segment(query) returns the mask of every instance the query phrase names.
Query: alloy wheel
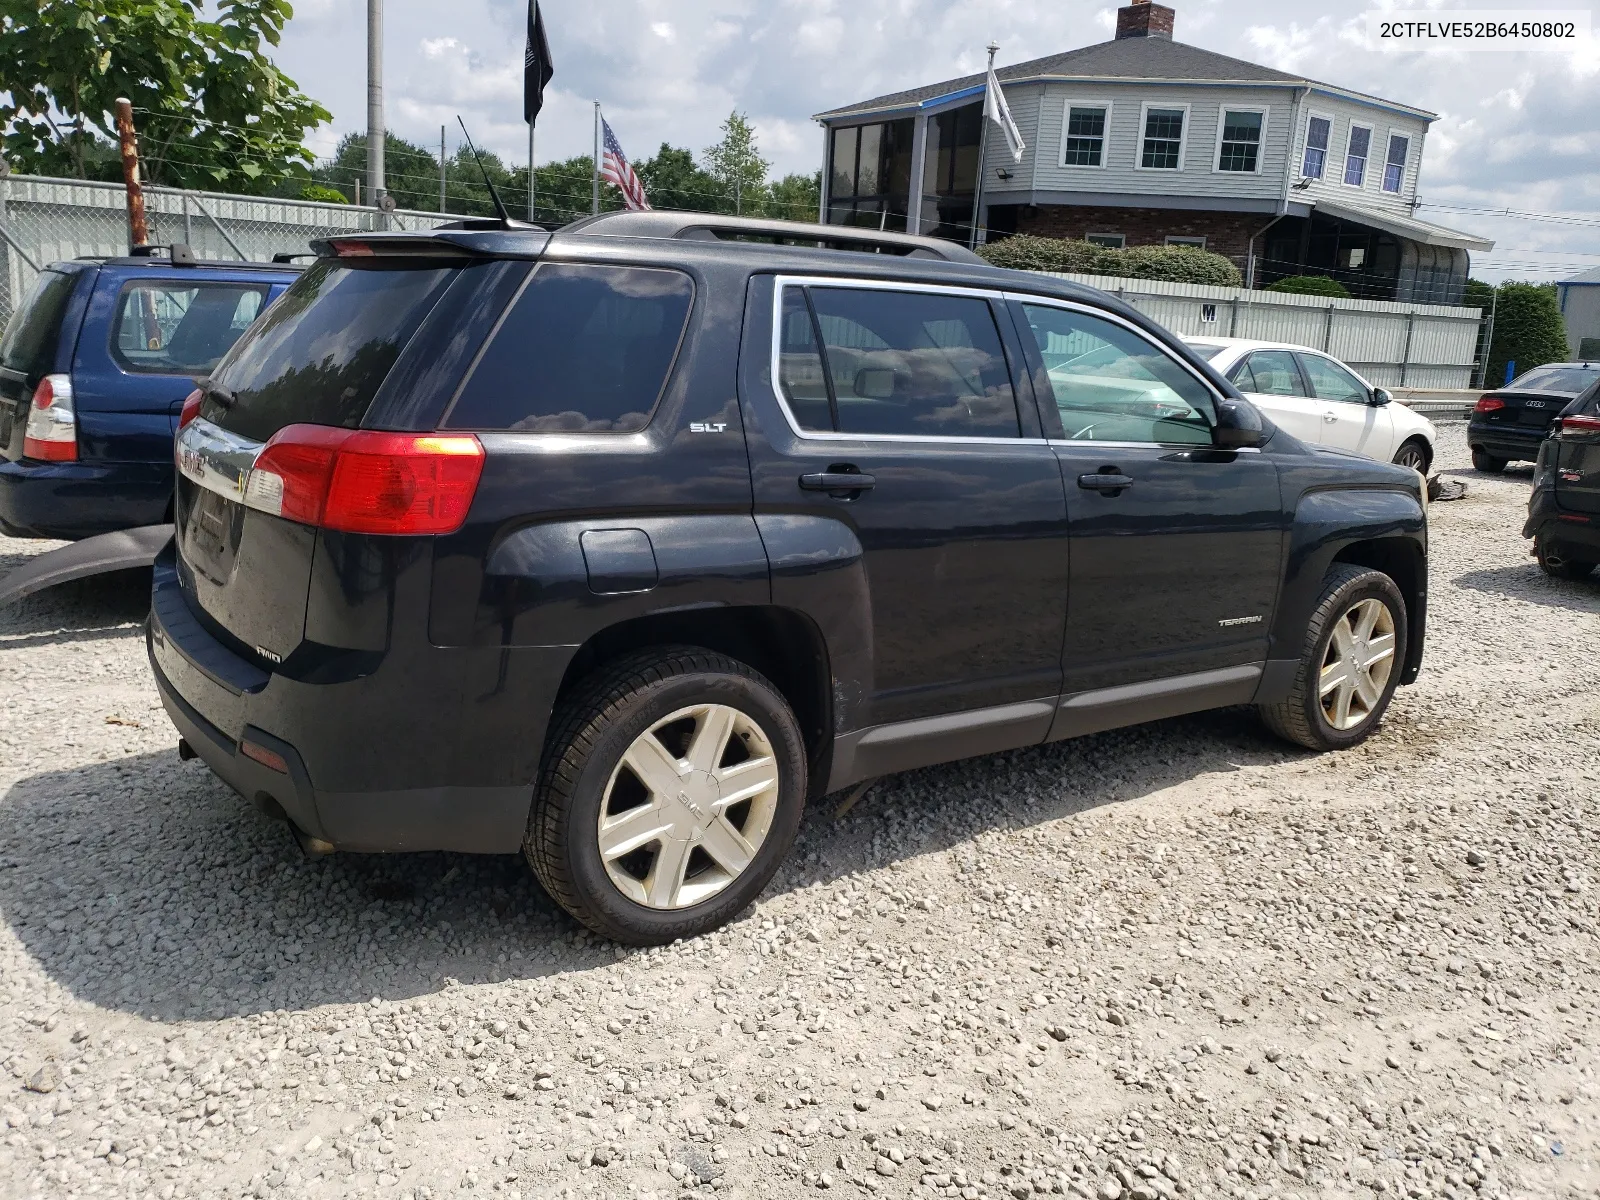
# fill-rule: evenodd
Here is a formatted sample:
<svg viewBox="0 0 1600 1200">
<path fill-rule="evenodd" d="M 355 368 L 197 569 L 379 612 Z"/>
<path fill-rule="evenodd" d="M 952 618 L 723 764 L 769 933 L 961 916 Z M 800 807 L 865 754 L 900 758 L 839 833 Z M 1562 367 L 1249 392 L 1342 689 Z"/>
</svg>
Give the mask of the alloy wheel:
<svg viewBox="0 0 1600 1200">
<path fill-rule="evenodd" d="M 1420 473 L 1424 471 L 1426 461 L 1423 451 L 1415 445 L 1410 445 L 1402 448 L 1394 460 L 1397 465 L 1410 468 Z"/>
<path fill-rule="evenodd" d="M 1319 682 L 1319 697 L 1324 717 L 1333 729 L 1344 731 L 1358 727 L 1372 716 L 1381 700 L 1394 665 L 1396 641 L 1393 613 L 1381 600 L 1369 598 L 1358 601 L 1343 614 L 1334 625 L 1322 663 Z"/>
<path fill-rule="evenodd" d="M 598 819 L 598 846 L 608 877 L 621 893 L 642 906 L 668 910 L 688 908 L 720 893 L 751 864 L 771 829 L 778 804 L 780 781 L 774 748 L 757 723 L 738 709 L 720 704 L 699 704 L 675 711 L 638 736 L 623 755 L 607 784 Z"/>
</svg>

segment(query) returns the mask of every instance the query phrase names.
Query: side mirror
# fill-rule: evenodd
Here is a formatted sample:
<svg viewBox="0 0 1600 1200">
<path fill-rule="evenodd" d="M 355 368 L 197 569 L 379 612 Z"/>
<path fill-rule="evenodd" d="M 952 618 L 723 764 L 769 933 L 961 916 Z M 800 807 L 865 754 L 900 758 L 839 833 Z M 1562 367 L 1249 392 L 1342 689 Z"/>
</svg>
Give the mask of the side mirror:
<svg viewBox="0 0 1600 1200">
<path fill-rule="evenodd" d="M 1370 399 L 1371 406 L 1380 407 L 1390 404 L 1393 400 L 1393 396 L 1388 390 L 1381 387 L 1373 387 Z"/>
<path fill-rule="evenodd" d="M 1217 421 L 1212 431 L 1214 447 L 1221 450 L 1234 450 L 1258 447 L 1266 440 L 1265 425 L 1259 412 L 1245 400 L 1221 398 L 1217 407 Z"/>
</svg>

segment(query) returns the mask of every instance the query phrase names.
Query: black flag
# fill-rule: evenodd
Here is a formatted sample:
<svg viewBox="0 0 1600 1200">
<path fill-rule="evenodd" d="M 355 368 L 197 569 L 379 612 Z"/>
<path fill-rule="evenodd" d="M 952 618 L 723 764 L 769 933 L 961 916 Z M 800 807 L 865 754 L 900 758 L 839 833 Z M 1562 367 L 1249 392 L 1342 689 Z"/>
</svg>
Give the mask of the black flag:
<svg viewBox="0 0 1600 1200">
<path fill-rule="evenodd" d="M 527 40 L 524 70 L 524 120 L 531 124 L 535 121 L 543 102 L 543 91 L 553 74 L 550 52 L 537 0 L 530 0 L 528 11 Z"/>
</svg>

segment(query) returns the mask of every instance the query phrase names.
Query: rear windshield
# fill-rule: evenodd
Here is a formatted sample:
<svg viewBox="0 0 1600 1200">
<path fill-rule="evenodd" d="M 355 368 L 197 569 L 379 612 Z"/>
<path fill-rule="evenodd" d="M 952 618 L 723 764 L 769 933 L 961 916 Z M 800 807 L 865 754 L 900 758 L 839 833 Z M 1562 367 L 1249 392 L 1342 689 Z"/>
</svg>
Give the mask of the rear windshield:
<svg viewBox="0 0 1600 1200">
<path fill-rule="evenodd" d="M 1218 344 L 1191 342 L 1186 344 L 1191 351 L 1203 360 L 1212 361 L 1225 347 Z"/>
<path fill-rule="evenodd" d="M 1514 380 L 1509 389 L 1557 393 L 1574 395 L 1582 391 L 1600 377 L 1600 372 L 1593 368 L 1569 367 L 1540 367 L 1528 372 Z"/>
<path fill-rule="evenodd" d="M 0 363 L 33 379 L 48 374 L 54 365 L 61 324 L 76 281 L 75 275 L 46 270 L 40 274 L 22 305 L 12 317 L 0 342 Z"/>
<path fill-rule="evenodd" d="M 343 260 L 321 259 L 310 268 L 256 321 L 216 368 L 214 383 L 234 396 L 228 408 L 215 396 L 209 397 L 202 414 L 223 427 L 250 439 L 265 440 L 287 424 L 304 423 L 357 428 L 397 358 L 460 268 L 432 263 L 364 263 L 356 267 Z"/>
</svg>

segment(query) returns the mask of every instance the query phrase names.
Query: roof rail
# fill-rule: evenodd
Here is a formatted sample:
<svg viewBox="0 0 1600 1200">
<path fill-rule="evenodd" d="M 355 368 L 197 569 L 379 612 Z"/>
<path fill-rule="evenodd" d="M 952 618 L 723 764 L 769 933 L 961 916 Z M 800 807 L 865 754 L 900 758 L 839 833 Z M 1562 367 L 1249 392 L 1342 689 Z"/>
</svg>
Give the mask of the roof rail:
<svg viewBox="0 0 1600 1200">
<path fill-rule="evenodd" d="M 981 258 L 965 247 L 947 240 L 856 227 L 690 212 L 662 211 L 631 212 L 617 211 L 583 218 L 563 227 L 561 233 L 576 234 L 778 244 L 881 253 L 962 263 L 983 263 Z"/>
</svg>

